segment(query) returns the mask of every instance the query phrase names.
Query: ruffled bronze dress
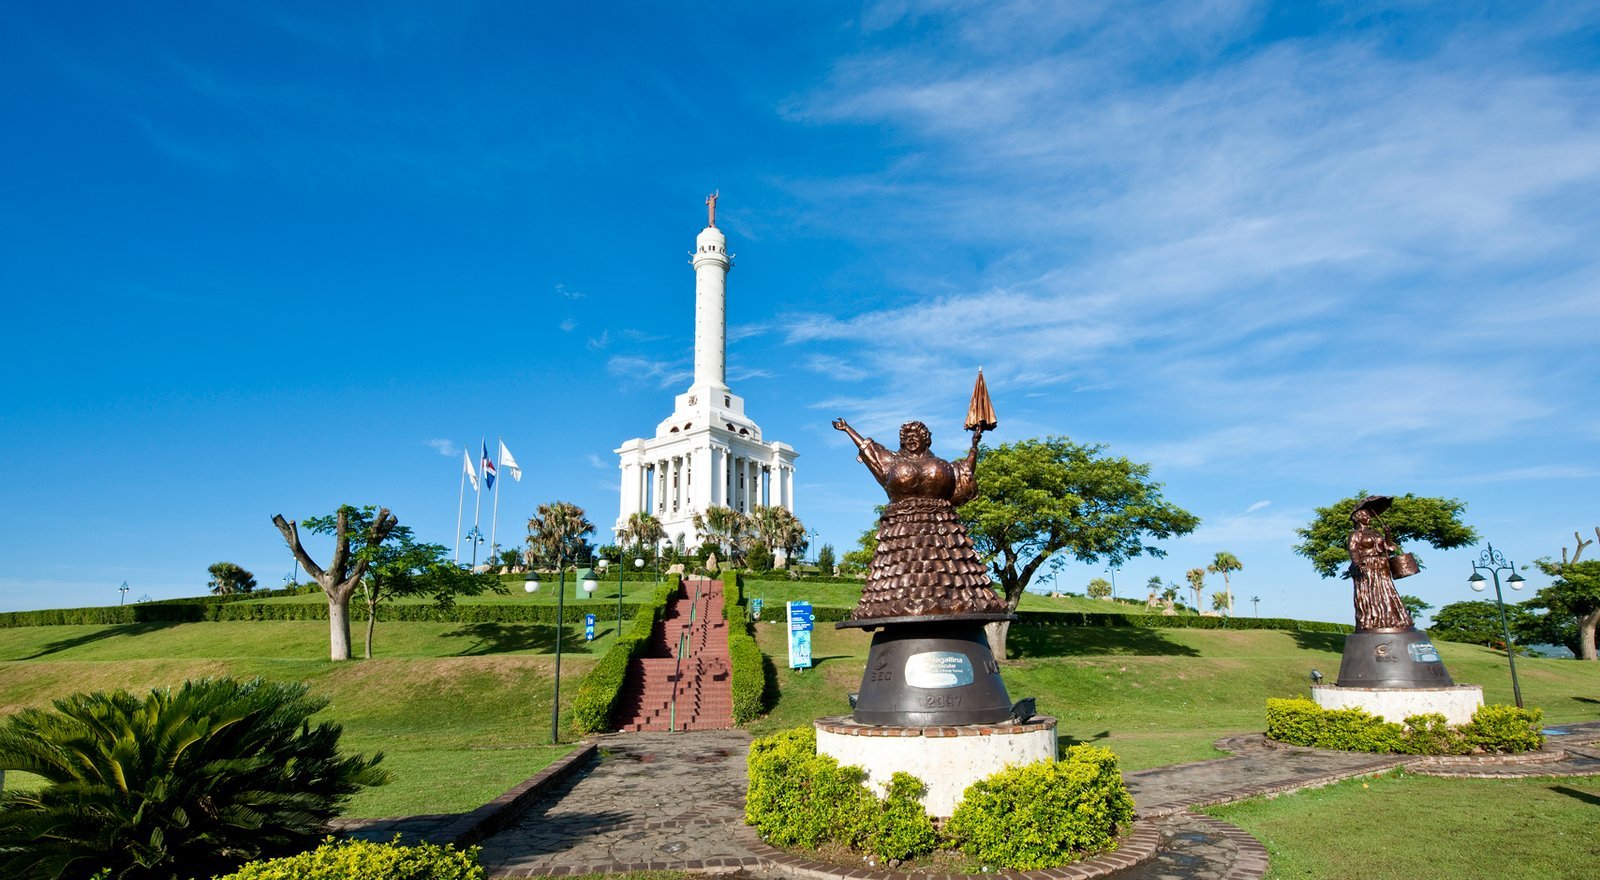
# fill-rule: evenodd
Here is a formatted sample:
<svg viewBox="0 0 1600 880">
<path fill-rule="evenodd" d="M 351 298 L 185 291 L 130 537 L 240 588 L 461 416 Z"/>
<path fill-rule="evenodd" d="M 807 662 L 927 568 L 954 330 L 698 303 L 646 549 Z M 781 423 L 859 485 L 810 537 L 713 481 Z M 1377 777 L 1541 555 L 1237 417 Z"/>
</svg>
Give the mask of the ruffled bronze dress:
<svg viewBox="0 0 1600 880">
<path fill-rule="evenodd" d="M 878 542 L 861 599 L 843 626 L 874 626 L 882 623 L 934 619 L 1008 620 L 1006 602 L 995 592 L 988 574 L 955 510 L 976 495 L 974 454 L 951 463 L 929 453 L 894 452 L 871 440 L 860 443 L 861 459 L 887 491 L 890 503 L 878 523 Z"/>
<path fill-rule="evenodd" d="M 1354 584 L 1354 598 L 1357 632 L 1379 630 L 1408 630 L 1414 628 L 1414 622 L 1409 610 L 1405 607 L 1395 584 L 1389 565 L 1390 552 L 1397 549 L 1381 531 L 1368 527 L 1359 527 L 1351 535 L 1347 544 L 1352 562 L 1351 573 Z"/>
</svg>

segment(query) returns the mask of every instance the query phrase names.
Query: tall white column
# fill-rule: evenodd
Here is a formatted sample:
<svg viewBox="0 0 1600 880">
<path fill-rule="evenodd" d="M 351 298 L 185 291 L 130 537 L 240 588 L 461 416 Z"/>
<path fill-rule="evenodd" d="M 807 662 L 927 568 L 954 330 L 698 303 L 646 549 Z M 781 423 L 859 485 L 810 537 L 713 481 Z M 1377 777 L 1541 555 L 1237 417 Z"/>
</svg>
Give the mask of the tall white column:
<svg viewBox="0 0 1600 880">
<path fill-rule="evenodd" d="M 722 232 L 713 226 L 708 226 L 698 235 L 692 263 L 696 276 L 695 336 L 694 351 L 694 387 L 725 388 L 725 358 L 726 276 L 732 264 L 726 252 L 726 241 Z"/>
<path fill-rule="evenodd" d="M 785 507 L 792 513 L 794 510 L 794 468 L 791 466 L 784 468 L 785 493 Z"/>
</svg>

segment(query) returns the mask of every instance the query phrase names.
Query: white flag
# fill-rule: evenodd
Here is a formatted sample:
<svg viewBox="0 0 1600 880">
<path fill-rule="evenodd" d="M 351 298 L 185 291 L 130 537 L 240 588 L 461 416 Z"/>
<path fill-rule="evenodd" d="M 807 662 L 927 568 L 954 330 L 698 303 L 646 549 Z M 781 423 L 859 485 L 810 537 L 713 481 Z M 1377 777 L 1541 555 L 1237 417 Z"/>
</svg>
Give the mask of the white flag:
<svg viewBox="0 0 1600 880">
<path fill-rule="evenodd" d="M 502 440 L 499 444 L 499 464 L 506 469 L 506 473 L 511 476 L 514 480 L 520 482 L 521 471 L 520 468 Z"/>
<path fill-rule="evenodd" d="M 475 490 L 478 488 L 478 482 L 477 475 L 472 465 L 469 453 L 464 450 L 463 454 L 464 460 L 464 473 L 469 479 Z"/>
</svg>

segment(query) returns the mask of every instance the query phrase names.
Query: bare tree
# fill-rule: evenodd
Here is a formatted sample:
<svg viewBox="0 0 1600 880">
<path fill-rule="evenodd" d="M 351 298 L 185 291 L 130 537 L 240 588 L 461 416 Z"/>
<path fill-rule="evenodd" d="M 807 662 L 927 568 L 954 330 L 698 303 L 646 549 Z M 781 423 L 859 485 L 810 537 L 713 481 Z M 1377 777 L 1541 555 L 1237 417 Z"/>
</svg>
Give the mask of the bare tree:
<svg viewBox="0 0 1600 880">
<path fill-rule="evenodd" d="M 360 545 L 357 550 L 382 544 L 397 525 L 397 520 L 387 508 L 380 508 L 373 517 L 370 506 L 359 510 L 349 505 L 341 505 L 334 517 L 320 517 L 307 520 L 307 527 L 316 533 L 332 534 L 335 544 L 333 556 L 327 569 L 321 568 L 306 552 L 300 540 L 298 523 L 276 515 L 271 519 L 283 536 L 291 552 L 310 577 L 320 585 L 329 600 L 330 658 L 335 661 L 348 660 L 352 654 L 349 621 L 349 603 L 369 564 L 368 555 L 351 551 L 353 525 Z"/>
<path fill-rule="evenodd" d="M 1600 658 L 1596 643 L 1597 628 L 1600 628 L 1600 561 L 1579 561 L 1582 553 L 1595 540 L 1584 540 L 1580 532 L 1574 532 L 1575 548 L 1570 555 L 1563 545 L 1561 563 L 1556 563 L 1547 558 L 1538 560 L 1536 564 L 1544 573 L 1554 578 L 1551 585 L 1539 591 L 1535 604 L 1547 609 L 1549 613 L 1571 615 L 1576 621 L 1578 633 L 1578 654 L 1581 660 L 1595 661 Z M 1600 539 L 1600 527 L 1595 527 L 1596 539 Z"/>
</svg>

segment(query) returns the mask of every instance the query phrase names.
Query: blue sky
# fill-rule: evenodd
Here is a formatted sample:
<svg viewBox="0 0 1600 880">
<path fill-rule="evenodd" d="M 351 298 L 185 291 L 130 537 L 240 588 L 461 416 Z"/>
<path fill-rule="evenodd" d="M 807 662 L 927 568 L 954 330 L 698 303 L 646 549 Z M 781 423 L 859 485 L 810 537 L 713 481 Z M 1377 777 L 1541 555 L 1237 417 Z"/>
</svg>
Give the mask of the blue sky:
<svg viewBox="0 0 1600 880">
<path fill-rule="evenodd" d="M 984 365 L 1006 441 L 1057 433 L 1150 463 L 1170 499 L 1204 518 L 1199 531 L 1117 573 L 1123 596 L 1231 550 L 1245 563 L 1234 590 L 1269 614 L 1351 620 L 1347 583 L 1321 580 L 1289 548 L 1313 509 L 1363 489 L 1462 498 L 1470 522 L 1516 562 L 1527 563 L 1600 524 L 1600 356 L 1600 10 L 1593 4 L 928 3 L 737 5 L 689 12 L 680 4 L 9 4 L 0 9 L 0 288 L 7 306 L 0 352 L 0 609 L 115 603 L 124 580 L 133 598 L 200 594 L 210 562 L 231 559 L 278 586 L 290 564 L 270 516 L 309 517 L 344 502 L 388 505 L 424 539 L 453 543 L 461 449 L 503 436 L 526 470 L 500 497 L 500 537 L 515 539 L 536 503 L 570 499 L 604 527 L 617 516 L 615 446 L 654 429 L 690 376 L 693 276 L 686 259 L 713 189 L 731 249 L 729 379 L 767 435 L 798 448 L 798 514 L 841 550 L 867 525 L 881 493 L 828 422 L 837 415 L 886 440 L 905 417 L 928 421 L 943 452 L 956 452 L 973 371 Z M 1423 552 L 1428 569 L 1402 587 L 1436 604 L 1466 599 L 1471 551 Z M 1101 569 L 1073 564 L 1058 583 L 1077 592 Z"/>
</svg>

